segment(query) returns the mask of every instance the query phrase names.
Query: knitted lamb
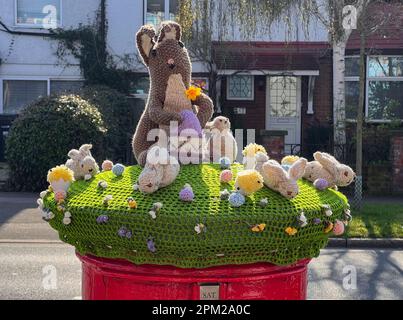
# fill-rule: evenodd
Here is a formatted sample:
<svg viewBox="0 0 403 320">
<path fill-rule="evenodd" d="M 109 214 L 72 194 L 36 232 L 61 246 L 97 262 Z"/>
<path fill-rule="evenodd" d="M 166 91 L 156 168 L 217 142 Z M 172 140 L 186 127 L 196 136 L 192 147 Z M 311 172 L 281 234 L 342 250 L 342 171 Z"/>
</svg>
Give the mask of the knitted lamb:
<svg viewBox="0 0 403 320">
<path fill-rule="evenodd" d="M 209 150 L 210 160 L 214 162 L 214 163 L 218 163 L 220 158 L 227 157 L 233 163 L 236 159 L 238 152 L 237 144 L 235 139 L 231 131 L 231 124 L 228 118 L 222 116 L 218 116 L 213 121 L 206 123 L 206 129 L 210 129 L 211 135 L 207 143 L 208 148 Z"/>
<path fill-rule="evenodd" d="M 186 120 L 183 114 L 166 110 L 165 107 L 165 100 L 170 100 L 173 96 L 167 91 L 170 78 L 174 83 L 175 77 L 171 78 L 174 75 L 181 75 L 183 84 L 186 89 L 190 88 L 191 74 L 191 63 L 188 53 L 181 40 L 181 26 L 173 21 L 162 22 L 158 35 L 152 26 L 148 25 L 141 27 L 136 36 L 138 50 L 145 64 L 148 68 L 151 82 L 149 96 L 145 110 L 142 115 L 133 138 L 133 151 L 136 159 L 140 165 L 144 166 L 146 162 L 147 152 L 155 141 L 148 141 L 147 137 L 150 130 L 159 128 L 160 125 L 169 126 L 171 121 L 178 121 L 180 126 Z M 213 104 L 210 98 L 202 92 L 192 103 L 197 111 L 197 116 L 202 129 L 212 116 L 213 112 Z M 188 112 L 189 103 L 186 107 Z"/>
</svg>

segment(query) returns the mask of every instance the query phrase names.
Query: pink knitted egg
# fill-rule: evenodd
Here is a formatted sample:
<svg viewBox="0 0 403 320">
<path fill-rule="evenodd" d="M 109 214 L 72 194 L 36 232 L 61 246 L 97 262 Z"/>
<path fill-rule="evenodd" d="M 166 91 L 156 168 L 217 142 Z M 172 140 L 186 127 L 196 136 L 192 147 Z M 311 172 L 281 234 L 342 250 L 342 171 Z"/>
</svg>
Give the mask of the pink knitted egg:
<svg viewBox="0 0 403 320">
<path fill-rule="evenodd" d="M 102 164 L 102 170 L 105 171 L 111 171 L 113 166 L 113 162 L 109 160 L 105 160 Z"/>
<path fill-rule="evenodd" d="M 343 222 L 338 220 L 336 220 L 334 224 L 333 231 L 334 235 L 338 236 L 343 234 L 345 230 L 345 226 Z"/>
<path fill-rule="evenodd" d="M 224 183 L 228 183 L 232 180 L 233 176 L 232 171 L 230 170 L 225 170 L 221 172 L 220 177 L 220 182 Z"/>
</svg>

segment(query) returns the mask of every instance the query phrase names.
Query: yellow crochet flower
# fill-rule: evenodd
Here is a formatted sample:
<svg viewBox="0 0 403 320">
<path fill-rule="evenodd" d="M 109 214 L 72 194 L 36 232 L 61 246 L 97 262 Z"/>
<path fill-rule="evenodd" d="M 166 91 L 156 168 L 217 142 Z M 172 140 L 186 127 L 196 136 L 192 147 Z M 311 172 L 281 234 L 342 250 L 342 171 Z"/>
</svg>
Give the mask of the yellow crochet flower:
<svg viewBox="0 0 403 320">
<path fill-rule="evenodd" d="M 191 101 L 195 101 L 201 94 L 201 88 L 192 86 L 190 86 L 189 89 L 186 90 L 186 94 L 187 98 L 191 100 Z"/>
<path fill-rule="evenodd" d="M 267 155 L 267 152 L 265 148 L 261 145 L 259 145 L 255 143 L 251 143 L 245 147 L 242 153 L 244 156 L 253 157 L 257 154 L 255 153 L 261 152 Z"/>
<path fill-rule="evenodd" d="M 296 234 L 298 231 L 297 229 L 292 227 L 289 227 L 285 229 L 285 231 L 288 235 L 292 236 Z"/>
<path fill-rule="evenodd" d="M 252 231 L 256 233 L 260 233 L 264 231 L 266 227 L 266 224 L 260 224 L 253 226 L 251 229 Z"/>
<path fill-rule="evenodd" d="M 284 165 L 291 165 L 293 164 L 300 159 L 298 156 L 293 156 L 289 155 L 291 156 L 287 156 L 282 159 L 281 164 Z"/>
<path fill-rule="evenodd" d="M 72 182 L 74 179 L 74 174 L 72 170 L 63 165 L 50 169 L 47 176 L 47 181 L 50 183 L 61 179 L 67 182 Z"/>
</svg>

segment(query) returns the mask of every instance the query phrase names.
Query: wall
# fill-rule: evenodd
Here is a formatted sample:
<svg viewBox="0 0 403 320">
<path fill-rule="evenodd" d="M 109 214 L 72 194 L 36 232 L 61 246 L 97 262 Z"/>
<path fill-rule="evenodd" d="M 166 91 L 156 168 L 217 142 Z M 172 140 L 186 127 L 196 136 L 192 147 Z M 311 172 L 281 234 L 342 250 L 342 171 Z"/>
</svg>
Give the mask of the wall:
<svg viewBox="0 0 403 320">
<path fill-rule="evenodd" d="M 266 92 L 266 76 L 255 76 L 254 97 L 254 101 L 234 100 L 226 100 L 226 94 L 227 82 L 225 78 L 223 79 L 221 91 L 222 101 L 222 113 L 231 119 L 233 129 L 256 129 L 257 131 L 265 129 Z M 242 115 L 234 114 L 234 107 L 246 107 L 246 114 Z"/>
<path fill-rule="evenodd" d="M 57 58 L 54 54 L 57 47 L 55 42 L 51 41 L 47 38 L 35 36 L 14 36 L 4 32 L 0 32 L 0 53 L 3 63 L 0 67 L 0 77 L 4 77 L 8 75 L 17 76 L 54 76 L 79 77 L 80 73 L 76 62 L 71 57 L 68 61 L 75 65 L 71 67 L 65 68 L 61 66 L 54 66 L 57 62 Z M 80 23 L 86 23 L 93 20 L 97 9 L 99 5 L 99 0 L 88 0 L 84 1 L 78 0 L 62 0 L 62 16 L 63 28 L 67 29 L 76 26 Z M 11 29 L 17 31 L 40 32 L 47 32 L 44 30 L 31 29 L 16 27 L 14 22 L 15 16 L 15 0 L 0 0 L 0 19 L 4 23 Z M 14 42 L 11 53 L 9 55 L 9 47 L 13 40 Z"/>
</svg>

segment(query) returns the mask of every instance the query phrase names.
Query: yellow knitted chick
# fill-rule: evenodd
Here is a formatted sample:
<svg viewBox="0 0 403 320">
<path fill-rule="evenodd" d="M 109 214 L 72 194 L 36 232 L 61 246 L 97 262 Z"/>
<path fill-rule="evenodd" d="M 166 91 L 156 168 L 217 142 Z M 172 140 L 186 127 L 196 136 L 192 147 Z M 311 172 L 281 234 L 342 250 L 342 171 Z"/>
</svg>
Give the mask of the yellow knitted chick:
<svg viewBox="0 0 403 320">
<path fill-rule="evenodd" d="M 261 153 L 267 154 L 267 152 L 265 148 L 261 145 L 259 145 L 255 143 L 249 143 L 244 149 L 242 153 L 244 157 L 253 157 L 259 152 L 263 152 Z"/>
<path fill-rule="evenodd" d="M 290 165 L 290 166 L 294 164 L 294 163 L 300 159 L 300 157 L 296 156 L 289 155 L 291 156 L 286 156 L 282 159 L 281 164 L 284 165 Z"/>
<path fill-rule="evenodd" d="M 263 178 L 260 173 L 255 170 L 245 170 L 238 173 L 235 183 L 235 190 L 246 196 L 248 196 L 259 190 L 263 188 Z"/>
</svg>

